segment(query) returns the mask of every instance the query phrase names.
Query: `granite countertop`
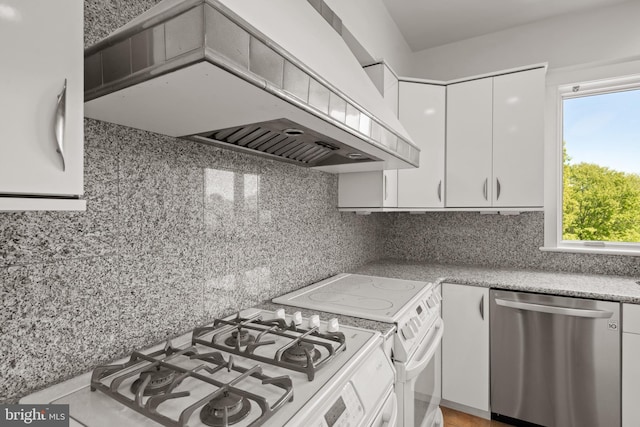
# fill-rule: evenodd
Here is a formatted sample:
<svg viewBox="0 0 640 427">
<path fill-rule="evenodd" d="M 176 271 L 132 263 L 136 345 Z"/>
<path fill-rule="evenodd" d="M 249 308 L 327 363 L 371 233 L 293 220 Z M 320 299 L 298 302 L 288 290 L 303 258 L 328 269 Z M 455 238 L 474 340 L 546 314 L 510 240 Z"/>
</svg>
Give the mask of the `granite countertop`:
<svg viewBox="0 0 640 427">
<path fill-rule="evenodd" d="M 567 296 L 640 304 L 640 285 L 637 278 L 625 276 L 594 275 L 528 270 L 506 269 L 409 262 L 398 260 L 382 260 L 354 269 L 350 273 L 424 281 L 436 283 L 449 282 L 475 286 Z"/>
<path fill-rule="evenodd" d="M 394 324 L 358 318 L 354 317 L 308 309 L 269 302 L 267 301 L 253 307 L 256 308 L 271 311 L 281 308 L 285 309 L 287 314 L 291 314 L 296 311 L 300 311 L 303 317 L 309 317 L 312 315 L 316 314 L 320 316 L 321 320 L 328 320 L 331 318 L 337 318 L 339 323 L 345 325 L 359 327 L 380 332 L 385 338 L 389 336 L 396 329 Z"/>
</svg>

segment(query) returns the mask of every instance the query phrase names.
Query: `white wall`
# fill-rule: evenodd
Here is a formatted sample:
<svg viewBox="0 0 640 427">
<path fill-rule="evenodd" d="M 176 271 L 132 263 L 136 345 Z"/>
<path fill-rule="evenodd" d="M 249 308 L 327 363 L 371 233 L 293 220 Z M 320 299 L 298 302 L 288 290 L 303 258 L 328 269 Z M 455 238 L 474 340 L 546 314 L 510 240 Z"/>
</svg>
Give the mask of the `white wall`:
<svg viewBox="0 0 640 427">
<path fill-rule="evenodd" d="M 398 75 L 408 75 L 412 68 L 412 52 L 381 0 L 325 0 L 328 5 L 342 20 L 344 25 L 375 60 L 384 59 Z"/>
<path fill-rule="evenodd" d="M 614 6 L 553 18 L 514 28 L 421 51 L 414 54 L 412 68 L 409 75 L 416 77 L 443 80 L 449 80 L 537 63 L 548 62 L 550 69 L 593 63 L 599 63 L 640 56 L 640 1 L 631 1 Z"/>
</svg>

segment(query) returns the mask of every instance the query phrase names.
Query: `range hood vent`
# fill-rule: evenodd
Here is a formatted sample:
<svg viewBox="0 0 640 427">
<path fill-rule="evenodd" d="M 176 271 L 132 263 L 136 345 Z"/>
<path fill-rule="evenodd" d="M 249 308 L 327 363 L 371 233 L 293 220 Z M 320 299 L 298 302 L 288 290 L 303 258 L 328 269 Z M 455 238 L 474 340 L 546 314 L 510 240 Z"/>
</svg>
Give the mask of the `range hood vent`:
<svg viewBox="0 0 640 427">
<path fill-rule="evenodd" d="M 259 154 L 331 172 L 341 172 L 418 167 L 419 150 L 390 110 L 340 36 L 317 10 L 317 5 L 297 0 L 165 0 L 141 16 L 85 51 L 85 114 L 89 117 L 177 137 L 183 137 L 228 148 Z"/>
<path fill-rule="evenodd" d="M 354 149 L 336 140 L 330 139 L 313 131 L 285 119 L 275 121 L 235 127 L 209 132 L 191 137 L 198 141 L 241 151 L 249 151 L 254 150 L 270 157 L 304 166 L 317 167 L 380 160 L 362 152 Z"/>
</svg>

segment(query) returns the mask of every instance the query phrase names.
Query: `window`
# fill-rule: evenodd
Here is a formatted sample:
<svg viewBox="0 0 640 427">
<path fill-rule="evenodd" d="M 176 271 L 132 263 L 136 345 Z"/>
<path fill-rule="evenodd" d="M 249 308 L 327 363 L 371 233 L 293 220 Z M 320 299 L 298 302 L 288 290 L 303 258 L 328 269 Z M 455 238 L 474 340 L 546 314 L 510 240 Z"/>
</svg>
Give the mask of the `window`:
<svg viewBox="0 0 640 427">
<path fill-rule="evenodd" d="M 557 224 L 555 244 L 556 248 L 577 251 L 640 255 L 640 77 L 635 77 L 560 86 L 558 91 L 557 138 L 556 142 L 558 170 L 556 182 L 557 202 L 554 207 Z M 546 233 L 545 246 L 549 244 Z"/>
</svg>

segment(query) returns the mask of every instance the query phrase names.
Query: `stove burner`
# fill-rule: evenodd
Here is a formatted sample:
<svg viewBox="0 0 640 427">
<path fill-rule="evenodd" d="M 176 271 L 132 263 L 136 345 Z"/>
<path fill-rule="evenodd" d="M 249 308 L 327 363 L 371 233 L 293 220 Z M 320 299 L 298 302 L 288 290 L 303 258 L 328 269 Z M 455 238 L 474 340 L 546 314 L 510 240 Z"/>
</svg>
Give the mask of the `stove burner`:
<svg viewBox="0 0 640 427">
<path fill-rule="evenodd" d="M 242 330 L 237 330 L 232 332 L 230 337 L 225 340 L 225 344 L 232 347 L 236 347 L 238 343 L 242 346 L 244 346 L 255 341 L 255 336 L 249 333 L 249 331 L 245 329 L 240 329 Z"/>
<path fill-rule="evenodd" d="M 219 396 L 214 398 L 204 406 L 200 413 L 200 419 L 206 425 L 214 427 L 224 427 L 235 424 L 245 418 L 249 413 L 251 409 L 251 403 L 248 399 L 236 394 L 225 391 Z M 225 423 L 225 411 L 227 414 L 227 423 Z"/>
<path fill-rule="evenodd" d="M 299 342 L 283 352 L 282 360 L 291 363 L 303 366 L 307 366 L 307 353 L 311 353 L 312 361 L 315 362 L 320 359 L 321 354 L 319 350 L 312 344 L 304 342 Z"/>
<path fill-rule="evenodd" d="M 175 371 L 159 366 L 155 366 L 157 367 L 141 372 L 140 377 L 133 382 L 131 386 L 131 391 L 135 394 L 137 393 L 139 388 L 142 384 L 146 377 L 150 376 L 150 380 L 143 392 L 143 396 L 152 396 L 164 393 L 171 385 L 175 377 Z"/>
</svg>

